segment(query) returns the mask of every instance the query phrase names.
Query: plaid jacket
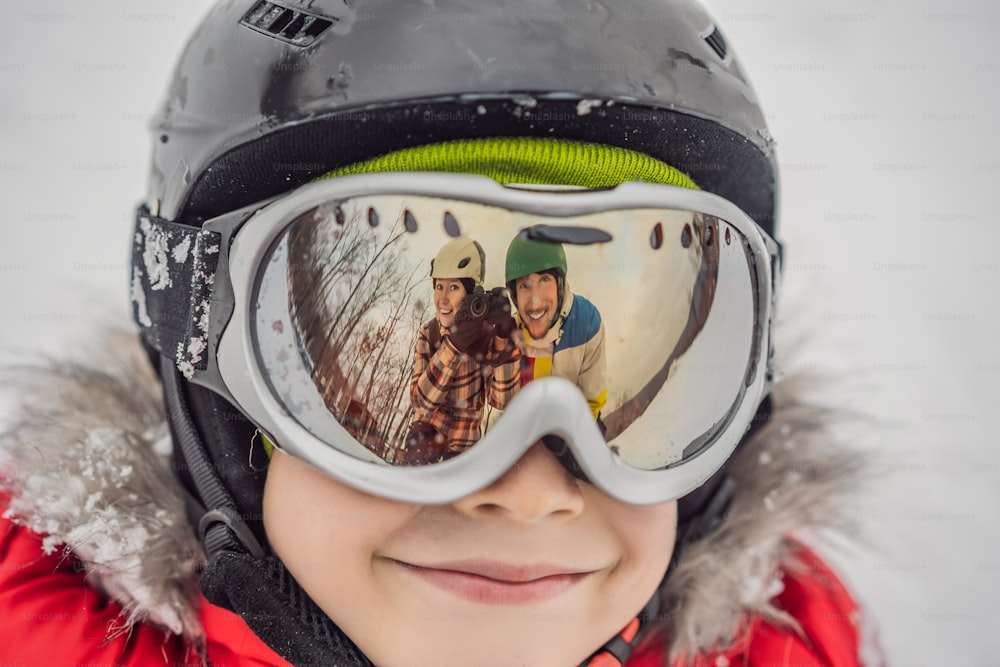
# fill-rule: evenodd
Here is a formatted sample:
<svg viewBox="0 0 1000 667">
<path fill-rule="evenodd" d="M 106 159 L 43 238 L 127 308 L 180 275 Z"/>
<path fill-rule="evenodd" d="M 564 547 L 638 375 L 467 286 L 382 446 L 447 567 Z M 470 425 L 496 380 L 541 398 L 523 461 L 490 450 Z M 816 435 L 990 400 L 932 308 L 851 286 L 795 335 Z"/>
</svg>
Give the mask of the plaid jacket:
<svg viewBox="0 0 1000 667">
<path fill-rule="evenodd" d="M 520 354 L 516 347 L 511 354 L 496 351 L 493 344 L 482 363 L 461 352 L 451 343 L 448 328 L 440 327 L 440 337 L 437 347 L 433 350 L 429 323 L 421 327 L 415 347 L 413 369 L 410 386 L 413 411 L 412 421 L 419 421 L 431 424 L 447 437 L 447 450 L 455 451 L 469 447 L 480 439 L 485 400 L 501 411 L 520 387 L 519 369 Z"/>
</svg>

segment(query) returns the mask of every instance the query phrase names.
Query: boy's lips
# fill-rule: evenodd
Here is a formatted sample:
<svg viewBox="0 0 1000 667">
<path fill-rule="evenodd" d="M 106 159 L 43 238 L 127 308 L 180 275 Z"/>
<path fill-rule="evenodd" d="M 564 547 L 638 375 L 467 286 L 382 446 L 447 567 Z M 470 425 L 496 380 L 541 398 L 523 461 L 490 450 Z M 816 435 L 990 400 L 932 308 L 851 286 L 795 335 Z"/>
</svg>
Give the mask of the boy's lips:
<svg viewBox="0 0 1000 667">
<path fill-rule="evenodd" d="M 430 565 L 419 565 L 408 563 L 403 564 L 421 568 L 456 572 L 475 575 L 508 583 L 522 583 L 552 576 L 571 574 L 587 574 L 593 570 L 587 569 L 580 569 L 547 564 L 539 564 L 519 566 L 509 565 L 498 561 L 478 560 L 463 560 Z"/>
<path fill-rule="evenodd" d="M 393 559 L 388 560 L 431 584 L 471 601 L 486 604 L 524 604 L 546 600 L 555 597 L 581 581 L 595 571 L 549 564 L 536 564 L 516 566 L 495 561 L 479 560 L 467 560 L 425 565 L 418 565 Z"/>
</svg>

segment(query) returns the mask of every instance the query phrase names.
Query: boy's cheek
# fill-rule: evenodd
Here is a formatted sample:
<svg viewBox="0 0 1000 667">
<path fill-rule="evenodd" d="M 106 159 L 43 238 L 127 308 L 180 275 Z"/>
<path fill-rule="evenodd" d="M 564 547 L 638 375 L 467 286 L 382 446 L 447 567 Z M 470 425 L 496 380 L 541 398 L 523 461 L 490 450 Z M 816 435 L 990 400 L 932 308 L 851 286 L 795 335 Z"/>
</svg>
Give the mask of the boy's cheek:
<svg viewBox="0 0 1000 667">
<path fill-rule="evenodd" d="M 390 535 L 419 511 L 419 506 L 382 499 L 349 487 L 280 452 L 275 452 L 268 473 L 264 496 L 264 526 L 272 546 L 283 560 L 285 552 L 303 563 L 315 559 L 328 564 L 334 556 L 364 559 Z"/>
<path fill-rule="evenodd" d="M 612 521 L 623 544 L 624 566 L 632 566 L 642 575 L 662 578 L 674 550 L 677 531 L 677 501 L 648 506 L 631 506 L 614 501 L 619 508 Z"/>
<path fill-rule="evenodd" d="M 622 558 L 608 582 L 610 594 L 628 597 L 638 595 L 628 603 L 644 606 L 664 576 L 675 546 L 677 531 L 677 501 L 647 506 L 634 506 L 613 499 L 598 491 L 603 498 L 604 523 L 611 527 L 620 543 Z M 647 590 L 646 599 L 639 601 Z"/>
</svg>

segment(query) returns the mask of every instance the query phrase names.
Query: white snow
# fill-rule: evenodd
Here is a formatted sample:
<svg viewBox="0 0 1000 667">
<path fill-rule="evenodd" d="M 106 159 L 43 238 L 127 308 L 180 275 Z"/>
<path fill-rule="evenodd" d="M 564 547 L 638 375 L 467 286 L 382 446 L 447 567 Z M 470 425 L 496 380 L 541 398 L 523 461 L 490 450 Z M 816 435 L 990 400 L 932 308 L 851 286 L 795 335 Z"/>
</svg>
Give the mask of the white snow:
<svg viewBox="0 0 1000 667">
<path fill-rule="evenodd" d="M 137 318 L 142 325 L 148 327 L 152 327 L 152 322 L 147 309 L 145 294 L 142 283 L 141 269 L 133 266 L 132 280 L 130 286 L 130 296 L 131 300 L 136 306 Z"/>
<path fill-rule="evenodd" d="M 602 104 L 602 101 L 597 99 L 584 99 L 577 102 L 576 112 L 578 116 L 581 116 L 590 114 L 592 109 L 598 107 Z"/>
<path fill-rule="evenodd" d="M 161 422 L 147 429 L 143 434 L 143 438 L 159 456 L 169 456 L 172 451 L 172 442 L 169 429 L 165 422 Z"/>
<path fill-rule="evenodd" d="M 195 363 L 199 362 L 206 347 L 205 341 L 200 338 L 192 337 L 189 342 L 187 350 L 187 353 Z"/>
<path fill-rule="evenodd" d="M 53 554 L 58 546 L 64 543 L 60 538 L 52 535 L 46 535 L 42 541 L 42 550 L 44 554 L 49 555 Z"/>
<path fill-rule="evenodd" d="M 185 237 L 172 249 L 171 253 L 173 258 L 176 263 L 182 264 L 187 260 L 188 254 L 191 244 L 191 237 Z"/>
<path fill-rule="evenodd" d="M 197 321 L 197 328 L 207 336 L 210 325 L 210 305 L 208 300 L 203 299 L 199 305 L 200 314 Z"/>
<path fill-rule="evenodd" d="M 186 354 L 186 350 L 183 342 L 179 342 L 177 348 L 175 359 L 179 371 L 188 379 L 193 378 L 196 368 Z"/>
<path fill-rule="evenodd" d="M 150 285 L 150 290 L 157 291 L 165 289 L 172 285 L 167 255 L 168 251 L 168 238 L 162 229 L 154 227 L 148 219 L 140 221 L 140 230 L 144 236 L 142 258 Z"/>
<path fill-rule="evenodd" d="M 811 3 L 763 0 L 751 8 L 738 0 L 711 0 L 708 5 L 764 104 L 782 168 L 781 233 L 787 248 L 783 318 L 786 343 L 801 333 L 807 342 L 789 369 L 823 373 L 831 400 L 884 423 L 876 435 L 858 436 L 880 458 L 878 479 L 858 514 L 874 545 L 824 552 L 867 608 L 891 664 L 925 667 L 948 664 L 995 664 L 995 591 L 1000 590 L 1000 449 L 992 419 L 1000 402 L 1000 314 L 1000 228 L 994 199 L 1000 174 L 1000 62 L 992 29 L 1000 23 L 999 7 L 985 0 Z M 151 21 L 122 0 L 96 3 L 83 12 L 69 0 L 58 0 L 47 8 L 45 24 L 27 12 L 13 12 L 0 47 L 0 172 L 5 240 L 0 246 L 1 357 L 19 361 L 26 349 L 60 353 L 98 320 L 130 317 L 128 251 L 134 206 L 144 196 L 151 138 L 147 129 L 181 47 L 206 8 L 199 0 L 177 0 L 167 15 Z M 78 47 L 81 34 L 89 35 L 85 55 Z"/>
</svg>

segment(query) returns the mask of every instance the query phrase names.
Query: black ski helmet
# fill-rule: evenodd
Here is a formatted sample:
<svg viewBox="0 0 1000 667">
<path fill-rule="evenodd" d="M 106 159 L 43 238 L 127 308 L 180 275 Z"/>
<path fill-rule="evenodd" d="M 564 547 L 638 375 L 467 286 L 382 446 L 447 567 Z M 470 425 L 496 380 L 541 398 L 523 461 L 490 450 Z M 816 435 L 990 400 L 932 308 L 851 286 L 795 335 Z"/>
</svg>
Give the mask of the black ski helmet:
<svg viewBox="0 0 1000 667">
<path fill-rule="evenodd" d="M 764 116 L 731 48 L 710 16 L 693 0 L 625 0 L 613 3 L 581 3 L 570 0 L 424 1 L 418 0 L 235 0 L 216 4 L 190 39 L 176 68 L 165 100 L 153 124 L 155 137 L 147 203 L 160 218 L 193 223 L 288 190 L 338 167 L 411 146 L 467 138 L 505 136 L 551 137 L 624 147 L 646 153 L 688 174 L 702 188 L 732 200 L 773 235 L 776 188 L 776 165 Z"/>
<path fill-rule="evenodd" d="M 716 23 L 694 0 L 625 0 L 613 3 L 581 3 L 570 0 L 500 0 L 486 4 L 469 0 L 280 0 L 231 0 L 214 5 L 185 47 L 154 125 L 154 147 L 146 201 L 153 215 L 190 225 L 292 189 L 334 169 L 401 149 L 453 140 L 492 137 L 545 137 L 622 147 L 645 153 L 689 175 L 702 188 L 735 202 L 773 236 L 775 229 L 777 171 L 772 142 L 754 92 Z M 210 551 L 250 542 L 265 544 L 260 511 L 264 474 L 263 446 L 246 451 L 255 427 L 223 398 L 178 376 L 171 356 L 153 354 L 164 380 L 170 421 L 178 446 L 176 467 L 191 496 L 191 517 Z"/>
</svg>

